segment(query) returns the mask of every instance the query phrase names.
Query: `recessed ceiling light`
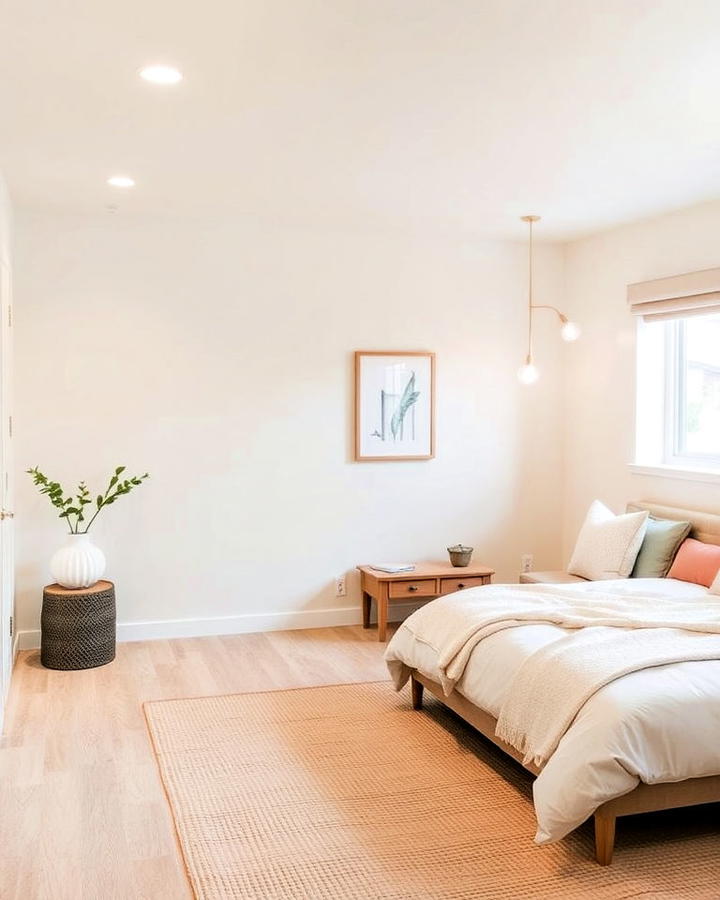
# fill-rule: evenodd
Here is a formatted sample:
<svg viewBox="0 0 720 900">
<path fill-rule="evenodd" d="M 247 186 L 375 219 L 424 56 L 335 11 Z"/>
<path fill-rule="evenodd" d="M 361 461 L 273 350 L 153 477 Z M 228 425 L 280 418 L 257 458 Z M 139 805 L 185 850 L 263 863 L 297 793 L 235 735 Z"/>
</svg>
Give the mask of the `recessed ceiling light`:
<svg viewBox="0 0 720 900">
<path fill-rule="evenodd" d="M 156 64 L 141 68 L 139 73 L 141 78 L 154 84 L 169 85 L 175 84 L 182 80 L 183 76 L 179 70 L 171 66 Z"/>
<path fill-rule="evenodd" d="M 133 178 L 125 175 L 113 175 L 106 180 L 108 184 L 114 187 L 123 188 L 129 188 L 135 186 L 135 182 Z"/>
</svg>

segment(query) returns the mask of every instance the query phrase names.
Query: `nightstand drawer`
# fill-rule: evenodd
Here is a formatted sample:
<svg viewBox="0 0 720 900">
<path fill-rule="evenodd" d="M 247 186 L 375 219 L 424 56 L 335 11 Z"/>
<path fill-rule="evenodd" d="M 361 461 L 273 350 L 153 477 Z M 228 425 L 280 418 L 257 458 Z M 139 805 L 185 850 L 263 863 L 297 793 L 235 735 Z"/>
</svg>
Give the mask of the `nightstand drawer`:
<svg viewBox="0 0 720 900">
<path fill-rule="evenodd" d="M 443 578 L 441 581 L 441 594 L 443 595 L 458 591 L 467 588 L 480 586 L 489 582 L 489 577 L 469 577 L 461 578 Z"/>
<path fill-rule="evenodd" d="M 412 581 L 397 581 L 389 583 L 389 598 L 395 598 L 427 597 L 437 595 L 437 579 L 419 579 Z"/>
</svg>

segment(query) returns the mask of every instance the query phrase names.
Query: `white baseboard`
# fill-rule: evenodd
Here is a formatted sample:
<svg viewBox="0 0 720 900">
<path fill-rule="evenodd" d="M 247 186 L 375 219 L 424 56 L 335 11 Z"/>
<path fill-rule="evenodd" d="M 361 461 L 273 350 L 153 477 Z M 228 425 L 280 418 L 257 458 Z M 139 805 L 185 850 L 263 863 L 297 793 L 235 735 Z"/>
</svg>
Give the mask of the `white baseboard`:
<svg viewBox="0 0 720 900">
<path fill-rule="evenodd" d="M 250 614 L 222 617 L 128 622 L 118 623 L 116 633 L 118 642 L 122 642 L 235 634 L 270 631 L 302 629 L 360 624 L 362 620 L 360 608 L 352 607 L 285 612 Z M 40 648 L 40 629 L 35 629 L 17 630 L 16 646 L 19 651 Z M 417 608 L 417 604 L 392 604 L 389 617 L 391 621 L 398 621 Z"/>
</svg>

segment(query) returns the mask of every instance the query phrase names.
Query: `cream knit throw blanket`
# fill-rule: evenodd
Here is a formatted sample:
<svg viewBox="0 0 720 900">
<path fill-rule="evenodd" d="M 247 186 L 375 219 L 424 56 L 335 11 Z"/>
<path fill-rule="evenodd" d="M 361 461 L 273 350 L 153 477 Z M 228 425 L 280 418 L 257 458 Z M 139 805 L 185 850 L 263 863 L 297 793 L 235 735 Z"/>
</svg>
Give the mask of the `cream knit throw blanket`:
<svg viewBox="0 0 720 900">
<path fill-rule="evenodd" d="M 429 603 L 409 617 L 400 628 L 436 651 L 438 671 L 445 694 L 449 695 L 462 675 L 473 650 L 483 639 L 500 630 L 521 625 L 551 623 L 570 630 L 569 634 L 531 655 L 521 667 L 512 682 L 498 720 L 497 735 L 524 754 L 526 763 L 544 764 L 585 702 L 602 686 L 622 676 L 647 667 L 692 660 L 720 659 L 720 599 L 710 594 L 698 599 L 677 601 L 648 594 L 625 596 L 609 593 L 586 593 L 574 586 L 500 585 L 466 590 Z M 396 636 L 388 646 L 385 658 L 398 690 L 407 680 L 411 671 L 406 660 L 395 653 Z"/>
</svg>

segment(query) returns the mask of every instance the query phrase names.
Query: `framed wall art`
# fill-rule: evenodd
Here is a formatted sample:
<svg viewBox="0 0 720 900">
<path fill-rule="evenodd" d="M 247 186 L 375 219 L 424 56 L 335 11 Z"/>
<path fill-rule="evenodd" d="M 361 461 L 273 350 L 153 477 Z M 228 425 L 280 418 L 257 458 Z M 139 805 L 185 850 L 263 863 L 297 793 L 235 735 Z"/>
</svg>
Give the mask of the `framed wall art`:
<svg viewBox="0 0 720 900">
<path fill-rule="evenodd" d="M 355 351 L 355 457 L 356 461 L 425 460 L 433 458 L 435 454 L 435 353 L 420 351 Z"/>
</svg>

